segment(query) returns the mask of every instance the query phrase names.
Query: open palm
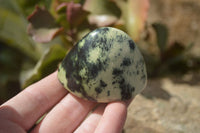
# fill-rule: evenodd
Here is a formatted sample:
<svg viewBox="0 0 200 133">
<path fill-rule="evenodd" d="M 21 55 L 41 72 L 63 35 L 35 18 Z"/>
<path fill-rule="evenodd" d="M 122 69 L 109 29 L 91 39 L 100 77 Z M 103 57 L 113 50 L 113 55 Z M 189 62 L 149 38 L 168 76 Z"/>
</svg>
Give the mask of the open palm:
<svg viewBox="0 0 200 133">
<path fill-rule="evenodd" d="M 0 106 L 0 132 L 17 133 L 21 133 L 29 131 L 35 133 L 69 133 L 73 132 L 78 133 L 120 133 L 123 127 L 124 123 L 126 119 L 127 109 L 127 103 L 123 102 L 114 102 L 107 104 L 100 104 L 93 102 L 84 100 L 72 95 L 72 94 L 67 92 L 67 90 L 62 87 L 57 78 L 57 72 L 54 73 L 45 78 L 38 82 L 30 86 L 24 90 L 16 96 Z M 39 124 L 35 125 L 36 121 L 44 115 L 46 114 L 43 120 Z"/>
</svg>

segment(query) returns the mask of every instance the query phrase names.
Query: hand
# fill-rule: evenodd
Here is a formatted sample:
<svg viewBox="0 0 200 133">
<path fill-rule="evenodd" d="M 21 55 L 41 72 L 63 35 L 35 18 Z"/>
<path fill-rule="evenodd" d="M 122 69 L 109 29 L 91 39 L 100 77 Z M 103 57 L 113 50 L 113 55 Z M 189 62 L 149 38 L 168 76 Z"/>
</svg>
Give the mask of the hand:
<svg viewBox="0 0 200 133">
<path fill-rule="evenodd" d="M 57 78 L 57 72 L 54 73 L 45 78 L 38 82 L 28 87 L 16 96 L 0 106 L 0 132 L 17 133 L 24 133 L 28 131 L 35 133 L 39 132 L 44 133 L 69 133 L 73 132 L 78 133 L 120 133 L 122 129 L 126 119 L 127 109 L 128 103 L 122 102 L 114 102 L 106 104 L 97 104 L 97 103 L 81 99 L 72 95 L 72 94 L 67 92 L 67 90 L 62 87 Z M 46 114 L 44 118 L 39 124 L 35 125 L 35 124 L 40 117 Z"/>
</svg>

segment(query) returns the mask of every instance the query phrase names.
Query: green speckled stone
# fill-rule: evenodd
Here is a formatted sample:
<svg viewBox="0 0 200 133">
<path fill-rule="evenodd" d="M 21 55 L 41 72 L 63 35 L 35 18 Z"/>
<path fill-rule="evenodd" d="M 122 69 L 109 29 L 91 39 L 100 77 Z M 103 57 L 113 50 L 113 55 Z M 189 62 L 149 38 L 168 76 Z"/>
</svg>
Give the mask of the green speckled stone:
<svg viewBox="0 0 200 133">
<path fill-rule="evenodd" d="M 133 41 L 127 34 L 120 30 L 113 28 L 108 27 L 105 27 L 94 30 L 81 39 L 71 50 L 66 56 L 60 65 L 58 71 L 58 79 L 68 91 L 77 96 L 82 98 L 99 102 L 108 102 L 122 100 L 128 100 L 132 98 L 137 94 L 141 92 L 146 85 L 147 80 L 147 76 L 145 64 L 142 55 Z"/>
</svg>

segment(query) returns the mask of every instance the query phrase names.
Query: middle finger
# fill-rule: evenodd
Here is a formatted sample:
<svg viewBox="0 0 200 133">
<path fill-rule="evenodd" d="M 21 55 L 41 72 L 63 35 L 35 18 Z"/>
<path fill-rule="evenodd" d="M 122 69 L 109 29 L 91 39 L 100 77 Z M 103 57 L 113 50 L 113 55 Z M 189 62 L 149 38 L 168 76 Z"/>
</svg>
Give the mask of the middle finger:
<svg viewBox="0 0 200 133">
<path fill-rule="evenodd" d="M 61 102 L 56 105 L 47 115 L 42 121 L 39 125 L 37 125 L 33 132 L 49 132 L 64 133 L 62 132 L 68 133 L 69 131 L 69 133 L 73 132 L 80 123 L 84 120 L 87 115 L 96 104 L 97 103 L 81 99 L 77 97 L 76 97 L 69 93 L 69 94 L 64 97 L 61 101 Z"/>
</svg>

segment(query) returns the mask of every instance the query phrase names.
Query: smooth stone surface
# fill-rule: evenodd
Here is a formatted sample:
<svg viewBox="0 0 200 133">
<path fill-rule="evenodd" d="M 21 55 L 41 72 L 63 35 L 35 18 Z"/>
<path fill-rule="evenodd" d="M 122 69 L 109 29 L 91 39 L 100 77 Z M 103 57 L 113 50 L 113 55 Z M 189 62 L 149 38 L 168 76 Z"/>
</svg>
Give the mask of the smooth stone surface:
<svg viewBox="0 0 200 133">
<path fill-rule="evenodd" d="M 66 56 L 62 62 L 59 67 L 58 74 L 58 78 L 65 88 L 73 94 L 77 96 L 82 98 L 99 102 L 108 102 L 122 100 L 129 100 L 142 91 L 142 90 L 146 85 L 147 80 L 147 76 L 145 64 L 142 55 L 133 41 L 127 34 L 120 30 L 114 28 L 108 27 L 104 27 L 95 30 L 91 32 L 81 39 L 71 50 Z"/>
</svg>

